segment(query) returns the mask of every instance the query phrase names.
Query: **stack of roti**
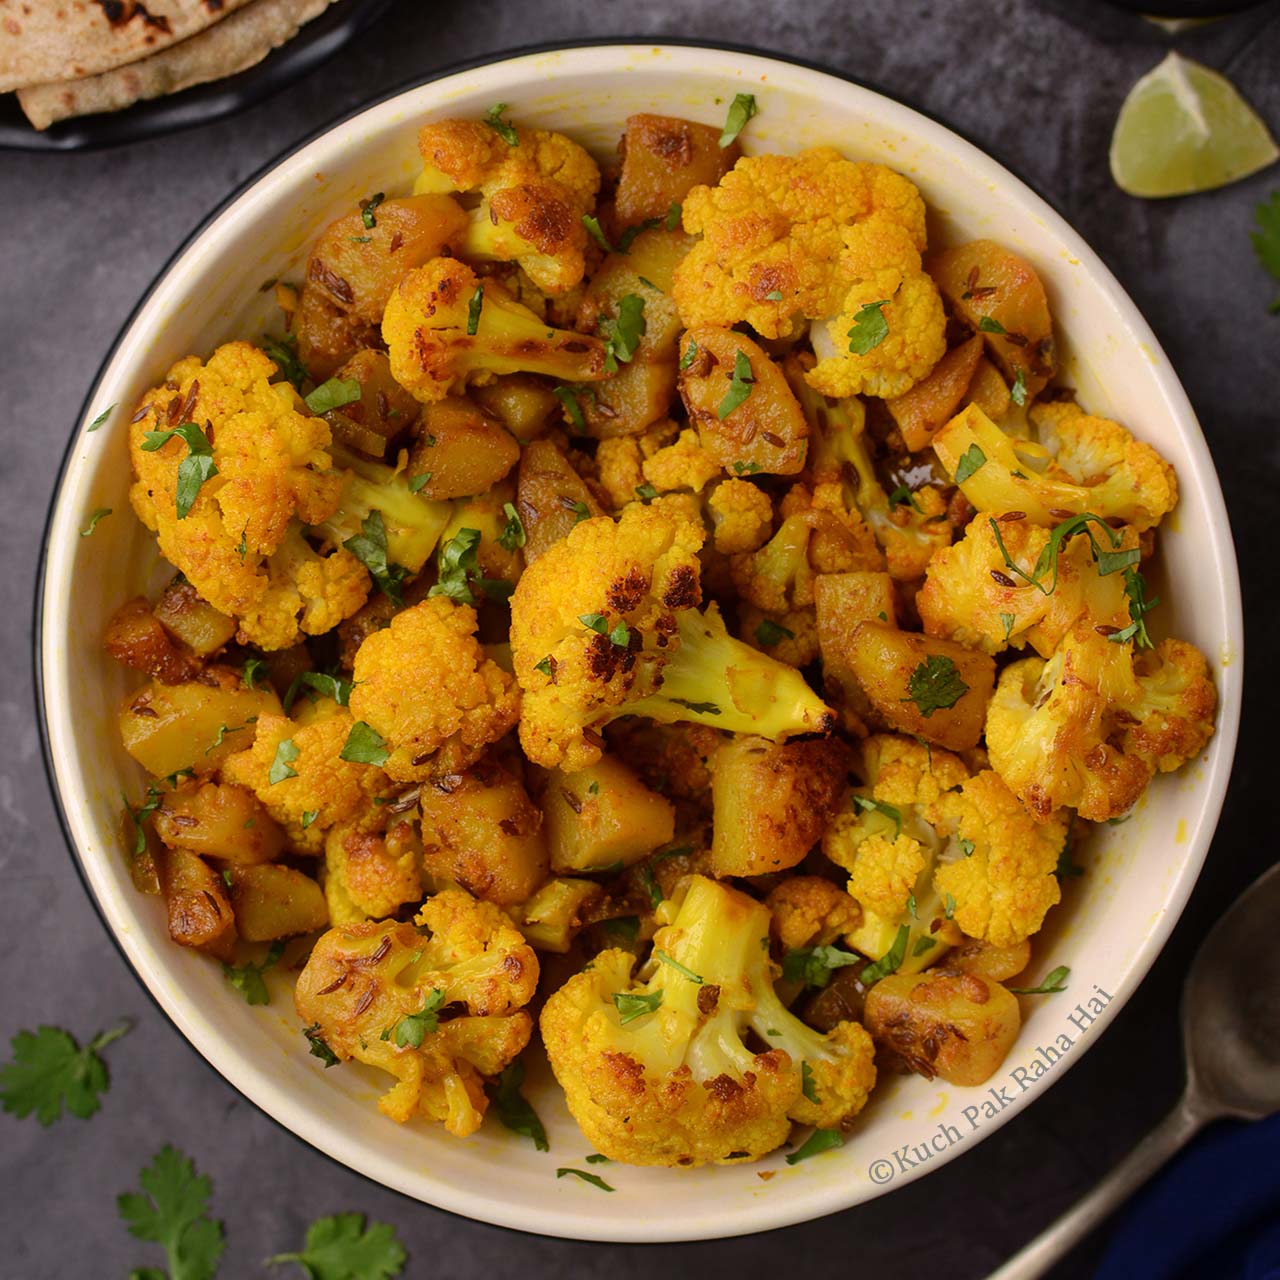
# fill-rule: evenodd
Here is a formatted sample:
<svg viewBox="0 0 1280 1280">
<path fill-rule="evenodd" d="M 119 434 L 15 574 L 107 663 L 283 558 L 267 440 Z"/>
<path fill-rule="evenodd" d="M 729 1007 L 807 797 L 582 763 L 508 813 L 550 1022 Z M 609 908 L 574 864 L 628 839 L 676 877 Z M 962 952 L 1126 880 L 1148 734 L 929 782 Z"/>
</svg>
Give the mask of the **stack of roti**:
<svg viewBox="0 0 1280 1280">
<path fill-rule="evenodd" d="M 21 108 L 39 131 L 67 117 L 111 111 L 239 72 L 253 66 L 327 8 L 335 0 L 0 0 L 0 92 L 16 91 Z"/>
</svg>

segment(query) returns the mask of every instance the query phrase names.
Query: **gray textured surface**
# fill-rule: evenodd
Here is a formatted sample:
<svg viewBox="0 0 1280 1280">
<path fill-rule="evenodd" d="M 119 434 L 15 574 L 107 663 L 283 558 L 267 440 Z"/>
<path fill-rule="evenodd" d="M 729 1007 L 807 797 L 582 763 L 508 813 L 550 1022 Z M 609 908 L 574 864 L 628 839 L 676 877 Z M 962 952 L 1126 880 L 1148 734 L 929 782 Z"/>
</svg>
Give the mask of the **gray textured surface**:
<svg viewBox="0 0 1280 1280">
<path fill-rule="evenodd" d="M 1274 855 L 1259 826 L 1271 767 L 1261 734 L 1279 708 L 1262 657 L 1272 647 L 1263 628 L 1275 574 L 1269 516 L 1277 491 L 1280 322 L 1265 313 L 1275 289 L 1256 266 L 1247 240 L 1253 204 L 1280 181 L 1273 173 L 1210 196 L 1152 205 L 1127 199 L 1111 186 L 1105 164 L 1110 127 L 1126 88 L 1161 57 L 1166 38 L 1138 20 L 1091 3 L 811 0 L 806 4 L 656 0 L 641 8 L 580 0 L 491 0 L 485 5 L 402 2 L 378 28 L 293 90 L 237 117 L 194 131 L 106 153 L 56 156 L 0 155 L 0 260 L 3 264 L 0 373 L 4 404 L 0 515 L 0 645 L 10 678 L 0 700 L 8 747 L 0 761 L 0 968 L 5 974 L 0 1036 L 49 1020 L 85 1033 L 127 1014 L 137 1029 L 111 1050 L 114 1083 L 103 1112 L 87 1124 L 67 1120 L 53 1133 L 0 1116 L 0 1275 L 16 1277 L 119 1277 L 149 1258 L 116 1221 L 114 1199 L 164 1140 L 191 1152 L 216 1183 L 216 1210 L 228 1225 L 227 1277 L 260 1276 L 260 1259 L 297 1243 L 315 1215 L 357 1209 L 394 1224 L 413 1253 L 412 1276 L 692 1276 L 723 1266 L 726 1273 L 760 1277 L 784 1266 L 854 1265 L 864 1275 L 979 1277 L 1088 1187 L 1172 1103 L 1179 1085 L 1175 1023 L 1179 979 L 1205 927 Z M 737 1242 L 647 1249 L 583 1245 L 523 1237 L 450 1217 L 364 1182 L 278 1129 L 203 1065 L 142 994 L 96 918 L 65 851 L 47 792 L 29 688 L 31 600 L 44 515 L 70 424 L 121 321 L 176 246 L 212 206 L 278 151 L 372 95 L 443 65 L 522 43 L 625 33 L 735 39 L 828 63 L 924 107 L 1010 163 L 1048 195 L 1110 262 L 1156 328 L 1202 417 L 1232 510 L 1245 585 L 1253 660 L 1241 753 L 1213 854 L 1182 922 L 1147 982 L 1103 1039 L 1047 1097 L 954 1164 L 878 1202 L 814 1224 Z M 1179 38 L 1179 49 L 1227 72 L 1280 130 L 1280 8 L 1273 4 Z M 1056 1274 L 1086 1275 L 1101 1246 L 1093 1240 Z"/>
</svg>

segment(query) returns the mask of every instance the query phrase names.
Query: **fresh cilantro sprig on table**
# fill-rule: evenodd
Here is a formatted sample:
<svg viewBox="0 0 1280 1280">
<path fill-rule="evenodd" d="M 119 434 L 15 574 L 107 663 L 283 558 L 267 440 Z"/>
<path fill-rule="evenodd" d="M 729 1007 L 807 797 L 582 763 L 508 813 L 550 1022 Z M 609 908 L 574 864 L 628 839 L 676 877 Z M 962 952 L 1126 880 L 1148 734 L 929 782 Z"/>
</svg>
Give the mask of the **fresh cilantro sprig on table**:
<svg viewBox="0 0 1280 1280">
<path fill-rule="evenodd" d="M 1255 207 L 1255 218 L 1258 229 L 1251 233 L 1252 243 L 1261 265 L 1275 279 L 1280 282 L 1280 191 L 1272 193 L 1269 199 L 1261 202 Z M 1270 304 L 1269 310 L 1274 314 L 1280 314 L 1280 296 Z"/>
<path fill-rule="evenodd" d="M 391 1225 L 375 1222 L 367 1223 L 365 1215 L 357 1213 L 345 1213 L 319 1219 L 308 1229 L 304 1250 L 276 1255 L 266 1260 L 270 1267 L 292 1262 L 302 1267 L 311 1280 L 391 1280 L 401 1274 L 408 1256 Z"/>
<path fill-rule="evenodd" d="M 167 1271 L 154 1267 L 138 1268 L 131 1273 L 130 1280 L 208 1280 L 213 1280 L 225 1246 L 223 1224 L 207 1216 L 212 1187 L 208 1178 L 196 1174 L 192 1161 L 167 1144 L 140 1174 L 141 1193 L 127 1192 L 117 1197 L 118 1210 L 134 1238 L 161 1245 L 165 1250 Z"/>
<path fill-rule="evenodd" d="M 525 1097 L 522 1091 L 525 1074 L 523 1064 L 517 1060 L 511 1063 L 501 1072 L 496 1081 L 486 1086 L 496 1114 L 501 1124 L 511 1132 L 530 1138 L 538 1151 L 549 1151 L 549 1143 L 545 1129 L 535 1110 Z"/>
<path fill-rule="evenodd" d="M 249 1005 L 266 1005 L 270 1003 L 270 996 L 262 975 L 278 963 L 284 951 L 284 942 L 278 941 L 271 945 L 263 961 L 259 964 L 248 962 L 238 967 L 223 962 L 223 972 L 230 985 L 242 994 Z"/>
<path fill-rule="evenodd" d="M 100 1033 L 82 1048 L 66 1030 L 42 1024 L 35 1032 L 21 1031 L 11 1039 L 12 1059 L 0 1066 L 0 1103 L 5 1111 L 22 1119 L 34 1112 L 38 1122 L 45 1128 L 61 1117 L 64 1106 L 70 1114 L 85 1120 L 100 1109 L 100 1095 L 109 1088 L 109 1074 L 99 1052 L 131 1029 L 131 1023 L 123 1022 L 108 1030 Z"/>
</svg>

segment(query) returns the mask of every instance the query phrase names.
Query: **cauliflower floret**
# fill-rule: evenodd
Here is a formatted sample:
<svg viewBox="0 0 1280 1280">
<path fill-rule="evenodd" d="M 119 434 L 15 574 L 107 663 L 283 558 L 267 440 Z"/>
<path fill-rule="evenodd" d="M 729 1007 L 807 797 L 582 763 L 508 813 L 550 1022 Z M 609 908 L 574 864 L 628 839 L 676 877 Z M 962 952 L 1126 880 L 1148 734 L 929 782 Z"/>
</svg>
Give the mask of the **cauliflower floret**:
<svg viewBox="0 0 1280 1280">
<path fill-rule="evenodd" d="M 867 910 L 885 917 L 897 917 L 908 910 L 908 901 L 915 885 L 926 865 L 926 856 L 920 842 L 907 835 L 900 835 L 893 839 L 883 835 L 871 835 L 860 842 L 850 870 L 848 893 Z"/>
<path fill-rule="evenodd" d="M 760 902 L 703 876 L 692 876 L 680 900 L 665 902 L 659 912 L 668 923 L 656 934 L 647 980 L 633 981 L 634 955 L 622 950 L 607 950 L 546 1001 L 540 1025 L 551 1064 L 574 1116 L 590 1143 L 610 1158 L 641 1165 L 686 1166 L 756 1159 L 782 1144 L 793 1122 L 831 1127 L 847 1125 L 863 1107 L 876 1080 L 871 1039 L 859 1024 L 845 1021 L 823 1036 L 791 1015 L 775 995 L 768 949 L 770 914 Z M 755 1054 L 743 1041 L 750 1031 L 770 1049 Z"/>
<path fill-rule="evenodd" d="M 799 875 L 787 878 L 771 890 L 764 901 L 771 914 L 770 933 L 784 949 L 791 950 L 817 945 L 828 945 L 858 926 L 862 915 L 858 902 L 830 881 L 818 876 Z"/>
<path fill-rule="evenodd" d="M 726 479 L 711 490 L 706 503 L 713 527 L 714 550 L 725 555 L 748 553 L 758 550 L 769 539 L 772 529 L 773 510 L 769 495 L 757 485 L 738 479 Z"/>
<path fill-rule="evenodd" d="M 837 816 L 823 837 L 824 856 L 850 873 L 849 892 L 863 907 L 862 923 L 849 936 L 850 945 L 878 960 L 894 946 L 903 927 L 909 932 L 901 972 L 914 972 L 938 959 L 946 947 L 960 942 L 959 930 L 946 914 L 943 900 L 932 884 L 933 869 L 946 841 L 936 828 L 939 799 L 969 778 L 969 770 L 959 756 L 902 736 L 881 734 L 868 737 L 862 745 L 862 772 L 867 782 L 854 790 L 851 809 Z"/>
<path fill-rule="evenodd" d="M 864 394 L 885 398 L 900 396 L 925 377 L 944 354 L 946 320 L 937 286 L 923 268 L 920 253 L 911 235 L 900 226 L 878 217 L 844 231 L 845 248 L 840 260 L 839 275 L 853 282 L 833 316 L 814 325 L 810 334 L 818 362 L 806 378 L 821 394 L 836 397 Z"/>
<path fill-rule="evenodd" d="M 370 581 L 364 567 L 344 548 L 322 556 L 305 541 L 302 525 L 320 524 L 335 513 L 341 501 L 346 474 L 332 468 L 330 428 L 322 418 L 310 416 L 289 383 L 269 383 L 277 368 L 267 356 L 246 342 L 233 342 L 220 347 L 205 364 L 192 355 L 171 368 L 164 384 L 146 393 L 130 427 L 130 455 L 135 478 L 130 500 L 142 523 L 156 532 L 161 552 L 214 608 L 239 620 L 240 640 L 271 649 L 292 646 L 303 632 L 319 635 L 356 611 L 367 597 Z M 148 433 L 169 430 L 189 421 L 201 427 L 210 446 L 213 467 L 183 515 L 178 516 L 178 489 L 190 443 L 176 434 L 157 449 L 146 449 Z"/>
<path fill-rule="evenodd" d="M 811 607 L 779 612 L 768 612 L 741 601 L 738 606 L 739 632 L 744 641 L 759 651 L 791 667 L 805 667 L 819 656 L 820 648 L 815 609 Z"/>
<path fill-rule="evenodd" d="M 473 608 L 436 595 L 396 614 L 388 627 L 368 635 L 357 652 L 353 669 L 352 714 L 376 730 L 389 749 L 386 772 L 397 781 L 415 781 L 463 770 L 476 762 L 489 744 L 501 738 L 519 719 L 520 699 L 513 677 L 488 658 L 475 636 L 478 618 Z"/>
<path fill-rule="evenodd" d="M 326 830 L 353 817 L 388 786 L 387 777 L 380 768 L 339 758 L 354 723 L 351 713 L 329 700 L 322 700 L 308 711 L 305 724 L 282 715 L 262 714 L 257 721 L 253 746 L 226 758 L 222 766 L 222 780 L 247 787 L 255 793 L 274 818 L 285 827 L 292 847 L 301 852 L 317 855 L 323 849 Z"/>
<path fill-rule="evenodd" d="M 1054 874 L 1068 831 L 1068 822 L 1061 810 L 1042 823 L 1035 822 L 997 773 L 985 770 L 939 799 L 937 828 L 940 834 L 955 837 L 949 849 L 958 849 L 960 855 L 942 859 L 934 874 L 934 888 L 941 897 L 954 899 L 954 919 L 965 935 L 1002 947 L 1014 946 L 1038 931 L 1048 910 L 1060 900 L 1059 882 Z"/>
<path fill-rule="evenodd" d="M 420 901 L 423 896 L 421 843 L 408 817 L 387 817 L 385 805 L 368 810 L 328 831 L 324 839 L 325 869 L 323 885 L 331 923 L 343 925 L 390 916 L 404 903 Z"/>
<path fill-rule="evenodd" d="M 1018 440 L 1006 434 L 975 404 L 968 405 L 937 433 L 932 442 L 940 462 L 954 477 L 964 457 L 981 461 L 958 486 L 976 510 L 993 515 L 1020 510 L 1031 521 L 1051 528 L 1067 516 L 1091 513 L 1105 521 L 1123 521 L 1141 532 L 1156 526 L 1177 502 L 1177 479 L 1171 466 L 1150 446 L 1136 440 L 1118 423 L 1084 414 L 1076 405 L 1058 402 L 1032 408 L 1031 420 L 1040 430 L 1041 442 Z"/>
<path fill-rule="evenodd" d="M 488 123 L 450 120 L 424 125 L 417 139 L 425 168 L 415 185 L 416 193 L 481 193 L 480 202 L 471 212 L 461 251 L 464 257 L 517 262 L 538 288 L 551 295 L 565 294 L 583 279 L 587 238 L 582 219 L 591 210 L 601 181 L 598 169 L 587 152 L 562 134 L 522 128 L 514 129 L 515 145 Z"/>
<path fill-rule="evenodd" d="M 600 728 L 619 715 L 642 715 L 665 722 L 692 720 L 730 731 L 752 732 L 776 739 L 804 732 L 825 732 L 831 715 L 794 670 L 761 655 L 728 636 L 717 611 L 697 612 L 701 591 L 697 554 L 706 533 L 701 527 L 654 504 L 627 506 L 617 523 L 604 517 L 583 521 L 525 570 L 512 600 L 511 640 L 515 673 L 525 694 L 520 725 L 521 744 L 528 758 L 547 767 L 562 764 L 569 772 L 587 767 L 601 756 Z"/>
<path fill-rule="evenodd" d="M 1037 577 L 1040 558 L 1050 540 L 1050 531 L 1012 513 L 1017 518 L 980 516 L 971 521 L 962 540 L 934 553 L 916 602 L 926 633 L 996 655 L 1011 646 L 1023 649 L 1028 644 L 1043 657 L 1049 657 L 1076 620 L 1087 616 L 1100 625 L 1124 625 L 1129 619 L 1124 575 L 1116 571 L 1102 575 L 1089 537 L 1078 534 L 1064 540 L 1058 553 L 1055 579 L 1053 565 L 1045 564 Z M 1109 550 L 1126 550 L 1138 547 L 1138 535 L 1129 527 L 1101 537 L 1100 545 Z M 1005 553 L 1017 568 L 1011 571 Z M 1039 587 L 1027 580 L 1036 576 Z"/>
<path fill-rule="evenodd" d="M 1157 770 L 1175 769 L 1202 748 L 1212 733 L 1216 697 L 1203 656 L 1185 642 L 1167 640 L 1135 658 L 1132 643 L 1114 643 L 1087 619 L 1075 625 L 1049 660 L 1030 658 L 1012 664 L 1003 671 L 987 712 L 986 739 L 992 765 L 1038 821 L 1047 822 L 1056 808 L 1068 805 L 1093 822 L 1121 816 L 1134 804 Z"/>
<path fill-rule="evenodd" d="M 497 375 L 524 372 L 542 374 L 570 384 L 597 381 L 605 376 L 605 344 L 593 336 L 556 328 L 514 300 L 508 290 L 491 278 L 484 280 L 481 307 L 472 334 L 470 314 L 481 283 L 472 269 L 456 259 L 437 258 L 407 273 L 393 291 L 383 316 L 382 335 L 387 345 L 392 373 L 397 382 L 423 403 L 432 403 L 460 390 L 468 380 L 487 381 Z"/>
<path fill-rule="evenodd" d="M 902 228 L 918 256 L 926 246 L 924 205 L 917 189 L 906 179 L 881 165 L 850 162 L 825 146 L 792 156 L 765 155 L 742 158 L 716 187 L 695 187 L 683 200 L 683 229 L 703 237 L 677 268 L 672 292 L 685 324 L 731 327 L 744 321 L 765 338 L 787 337 L 802 328 L 805 320 L 828 316 L 840 309 L 851 286 L 842 261 L 845 228 L 869 218 Z"/>
<path fill-rule="evenodd" d="M 690 428 L 681 432 L 676 442 L 655 452 L 642 463 L 644 479 L 661 493 L 687 488 L 698 494 L 714 479 L 721 474 L 720 466 L 699 442 L 698 433 Z"/>
<path fill-rule="evenodd" d="M 323 1041 L 341 1062 L 352 1058 L 390 1073 L 400 1081 L 378 1102 L 380 1111 L 402 1124 L 417 1114 L 443 1122 L 450 1133 L 464 1137 L 479 1128 L 487 1105 L 483 1079 L 498 1075 L 526 1046 L 534 1025 L 524 1008 L 535 992 L 539 971 L 536 955 L 500 909 L 457 890 L 444 890 L 426 903 L 414 924 L 370 921 L 331 929 L 316 944 L 295 988 L 295 1005 L 310 1038 Z"/>
</svg>

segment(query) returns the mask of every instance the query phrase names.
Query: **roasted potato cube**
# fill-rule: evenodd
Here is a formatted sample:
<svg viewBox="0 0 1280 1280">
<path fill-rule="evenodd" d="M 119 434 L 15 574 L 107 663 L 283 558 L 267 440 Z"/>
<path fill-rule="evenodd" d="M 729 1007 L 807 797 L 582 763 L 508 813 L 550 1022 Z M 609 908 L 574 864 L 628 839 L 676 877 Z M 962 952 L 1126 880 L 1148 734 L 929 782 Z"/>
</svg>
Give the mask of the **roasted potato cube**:
<svg viewBox="0 0 1280 1280">
<path fill-rule="evenodd" d="M 622 299 L 632 294 L 644 300 L 644 332 L 629 363 L 620 363 L 617 372 L 598 383 L 578 401 L 590 434 L 602 439 L 642 433 L 647 427 L 667 415 L 677 386 L 677 341 L 683 325 L 669 293 L 675 268 L 695 242 L 682 232 L 654 229 L 638 235 L 626 254 L 610 254 L 591 279 L 578 310 L 576 325 L 582 332 L 594 332 L 617 315 Z"/>
<path fill-rule="evenodd" d="M 490 415 L 498 419 L 521 445 L 526 445 L 546 432 L 560 409 L 560 402 L 549 385 L 534 375 L 513 374 L 500 377 L 485 385 L 471 388 L 468 395 Z"/>
<path fill-rule="evenodd" d="M 983 337 L 990 355 L 1011 382 L 1022 372 L 1029 399 L 1034 398 L 1050 379 L 1056 366 L 1051 317 L 1044 287 L 1033 267 L 1023 258 L 993 241 L 977 240 L 937 254 L 927 266 L 952 311 Z"/>
<path fill-rule="evenodd" d="M 180 849 L 160 849 L 157 853 L 157 868 L 167 911 L 169 933 L 172 940 L 181 945 L 201 949 L 227 961 L 231 958 L 237 931 L 237 927 L 223 878 L 193 853 Z"/>
<path fill-rule="evenodd" d="M 874 984 L 866 998 L 864 1022 L 884 1056 L 891 1062 L 932 1080 L 936 1075 L 956 1086 L 975 1086 L 985 1081 L 1000 1067 L 1021 1028 L 1018 1000 L 1002 986 L 972 973 L 927 972 L 909 975 L 895 973 Z"/>
<path fill-rule="evenodd" d="M 635 224 L 667 214 L 672 204 L 682 203 L 690 190 L 697 185 L 714 186 L 733 167 L 742 152 L 736 142 L 725 148 L 719 147 L 720 128 L 671 117 L 638 113 L 627 118 L 619 147 L 621 166 L 616 195 L 617 218 L 622 224 Z"/>
<path fill-rule="evenodd" d="M 814 581 L 815 614 L 827 701 L 836 700 L 845 714 L 846 726 L 859 734 L 867 730 L 863 721 L 870 710 L 870 702 L 849 665 L 848 646 L 854 629 L 863 621 L 878 620 L 896 626 L 897 616 L 893 579 L 887 572 L 863 572 L 818 575 Z"/>
<path fill-rule="evenodd" d="M 192 682 L 167 686 L 154 680 L 125 698 L 117 718 L 124 747 L 151 775 L 160 778 L 187 768 L 204 775 L 213 771 L 227 755 L 246 749 L 253 743 L 255 719 L 263 713 L 281 714 L 280 701 L 272 689 L 245 689 L 238 673 L 225 673 L 218 683 Z"/>
<path fill-rule="evenodd" d="M 270 941 L 315 931 L 328 926 L 329 916 L 323 892 L 314 879 L 292 868 L 275 864 L 234 866 L 229 869 L 231 903 L 239 936 L 250 942 Z"/>
<path fill-rule="evenodd" d="M 958 644 L 900 630 L 882 621 L 859 622 L 849 637 L 845 653 L 849 672 L 868 697 L 871 715 L 884 726 L 919 737 L 955 752 L 975 748 L 983 731 L 987 706 L 994 688 L 995 666 L 993 658 Z"/>
<path fill-rule="evenodd" d="M 566 877 L 552 877 L 527 902 L 508 908 L 513 920 L 531 946 L 541 950 L 563 954 L 568 952 L 575 936 L 582 926 L 585 907 L 603 896 L 602 887 L 593 881 Z"/>
<path fill-rule="evenodd" d="M 199 657 L 206 658 L 220 650 L 232 641 L 237 630 L 234 619 L 218 611 L 198 594 L 194 586 L 182 575 L 176 575 L 165 588 L 154 608 L 155 617 L 176 637 Z"/>
<path fill-rule="evenodd" d="M 124 666 L 147 674 L 164 684 L 177 684 L 194 679 L 202 668 L 199 660 L 183 645 L 178 644 L 166 628 L 157 620 L 147 599 L 141 595 L 128 601 L 116 610 L 109 621 L 103 639 L 104 647 L 109 655 Z"/>
<path fill-rule="evenodd" d="M 477 562 L 484 577 L 509 581 L 514 585 L 520 577 L 523 567 L 523 558 L 518 545 L 508 549 L 500 540 L 508 527 L 509 518 L 505 510 L 506 503 L 514 505 L 515 485 L 508 479 L 483 494 L 455 501 L 453 514 L 440 537 L 440 545 L 445 546 L 464 528 L 476 530 L 482 536 L 476 548 Z"/>
<path fill-rule="evenodd" d="M 543 802 L 552 870 L 558 873 L 595 869 L 621 862 L 627 866 L 671 841 L 674 835 L 675 809 L 665 798 L 646 787 L 626 765 L 607 755 L 587 769 L 570 774 L 558 768 L 549 771 Z"/>
<path fill-rule="evenodd" d="M 410 476 L 429 477 L 418 490 L 423 497 L 438 500 L 469 496 L 485 492 L 502 480 L 515 465 L 520 455 L 520 447 L 503 425 L 466 397 L 450 397 L 424 406 L 419 436 L 411 451 L 408 468 Z"/>
<path fill-rule="evenodd" d="M 417 421 L 420 407 L 418 401 L 400 386 L 392 376 L 387 356 L 381 351 L 365 349 L 358 352 L 342 365 L 335 377 L 344 380 L 355 380 L 360 386 L 360 398 L 324 415 L 336 439 L 373 458 L 384 458 L 390 443 L 403 434 Z"/>
<path fill-rule="evenodd" d="M 925 448 L 930 444 L 933 434 L 951 418 L 965 397 L 982 354 L 983 345 L 981 335 L 976 334 L 943 356 L 928 375 L 906 392 L 885 402 L 886 406 L 898 427 L 907 450 L 914 452 Z"/>
<path fill-rule="evenodd" d="M 972 973 L 991 982 L 1004 982 L 1022 973 L 1030 962 L 1031 946 L 1029 938 L 1008 946 L 998 947 L 988 942 L 966 938 L 960 945 L 948 952 L 942 964 L 943 969 Z"/>
<path fill-rule="evenodd" d="M 552 545 L 567 536 L 574 526 L 584 519 L 605 514 L 603 509 L 562 451 L 550 441 L 538 440 L 529 445 L 521 455 L 518 476 L 516 505 L 526 531 L 525 560 L 528 565 Z"/>
<path fill-rule="evenodd" d="M 701 444 L 730 475 L 738 476 L 762 473 L 793 475 L 803 468 L 807 452 L 808 422 L 779 365 L 755 342 L 734 330 L 700 325 L 686 331 L 680 342 L 680 389 L 691 423 L 696 427 Z M 750 381 L 740 377 L 744 363 L 750 367 Z M 733 392 L 734 387 L 746 390 L 745 400 Z"/>
<path fill-rule="evenodd" d="M 1011 393 L 1008 385 L 990 360 L 983 357 L 977 364 L 966 394 L 965 403 L 977 405 L 992 421 L 999 422 L 1009 410 L 1011 402 Z"/>
<path fill-rule="evenodd" d="M 369 210 L 370 227 L 360 210 L 333 221 L 319 238 L 308 261 L 305 280 L 292 323 L 298 342 L 298 356 L 313 380 L 323 382 L 360 349 L 380 346 L 380 325 L 384 308 L 395 286 L 412 269 L 460 243 L 468 217 L 453 199 L 446 195 L 419 195 L 383 201 Z"/>
<path fill-rule="evenodd" d="M 847 789 L 847 762 L 843 746 L 835 739 L 775 743 L 748 735 L 739 735 L 719 747 L 713 762 L 712 796 L 714 809 L 711 866 L 713 876 L 750 876 L 785 870 L 800 862 L 822 835 L 827 824 L 843 802 Z"/>
<path fill-rule="evenodd" d="M 526 901 L 548 876 L 548 853 L 542 813 L 528 795 L 520 779 L 492 761 L 484 760 L 464 774 L 448 774 L 423 784 L 420 794 L 424 867 L 429 874 L 452 880 L 477 897 L 503 906 Z"/>
<path fill-rule="evenodd" d="M 163 842 L 171 848 L 182 848 L 202 856 L 245 865 L 268 862 L 278 857 L 284 849 L 286 834 L 251 791 L 236 785 L 207 782 L 187 785 L 177 790 L 164 793 L 153 819 L 155 830 Z"/>
</svg>

